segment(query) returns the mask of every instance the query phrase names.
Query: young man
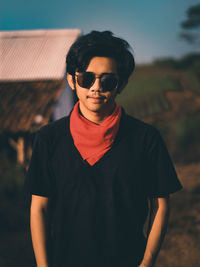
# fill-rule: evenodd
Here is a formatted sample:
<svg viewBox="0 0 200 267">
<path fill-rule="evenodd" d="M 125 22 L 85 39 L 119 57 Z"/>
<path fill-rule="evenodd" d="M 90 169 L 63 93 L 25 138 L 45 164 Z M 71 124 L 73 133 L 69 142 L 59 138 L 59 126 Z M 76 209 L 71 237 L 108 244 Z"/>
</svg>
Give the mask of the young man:
<svg viewBox="0 0 200 267">
<path fill-rule="evenodd" d="M 174 168 L 159 132 L 153 127 L 126 114 L 124 110 L 115 101 L 116 95 L 123 90 L 134 68 L 134 59 L 127 42 L 119 38 L 113 36 L 111 32 L 100 32 L 94 31 L 86 35 L 81 36 L 71 47 L 66 59 L 67 67 L 67 79 L 70 86 L 76 93 L 78 100 L 70 115 L 41 128 L 36 137 L 30 166 L 27 176 L 29 191 L 32 195 L 31 212 L 31 228 L 33 247 L 38 267 L 139 267 L 149 267 L 153 266 L 165 234 L 169 213 L 169 194 L 179 190 L 181 186 L 177 178 Z M 151 220 L 147 241 L 143 233 L 144 224 L 149 211 Z M 148 199 L 152 205 L 148 207 Z"/>
</svg>

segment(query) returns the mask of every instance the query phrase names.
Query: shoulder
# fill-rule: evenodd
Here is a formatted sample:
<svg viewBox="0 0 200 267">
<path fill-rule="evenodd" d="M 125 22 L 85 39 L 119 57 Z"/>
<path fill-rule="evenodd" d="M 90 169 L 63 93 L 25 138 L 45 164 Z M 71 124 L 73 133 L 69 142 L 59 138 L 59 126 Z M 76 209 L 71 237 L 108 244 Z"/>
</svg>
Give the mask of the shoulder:
<svg viewBox="0 0 200 267">
<path fill-rule="evenodd" d="M 126 130 L 127 132 L 131 134 L 134 133 L 142 137 L 154 137 L 160 135 L 159 130 L 155 127 L 154 126 L 143 121 L 125 113 L 124 111 L 122 117 L 122 122 L 123 126 Z"/>
<path fill-rule="evenodd" d="M 41 129 L 37 132 L 37 136 L 38 134 L 42 140 L 43 139 L 50 141 L 62 138 L 62 136 L 64 136 L 69 129 L 69 116 L 66 116 L 60 119 L 50 123 L 40 128 Z"/>
<path fill-rule="evenodd" d="M 155 127 L 141 120 L 129 115 L 124 112 L 122 114 L 122 122 L 121 120 L 122 126 L 122 135 L 127 137 L 126 140 L 128 141 L 129 145 L 132 144 L 136 147 L 145 151 L 151 151 L 160 147 L 165 147 L 165 142 L 159 130 Z"/>
</svg>

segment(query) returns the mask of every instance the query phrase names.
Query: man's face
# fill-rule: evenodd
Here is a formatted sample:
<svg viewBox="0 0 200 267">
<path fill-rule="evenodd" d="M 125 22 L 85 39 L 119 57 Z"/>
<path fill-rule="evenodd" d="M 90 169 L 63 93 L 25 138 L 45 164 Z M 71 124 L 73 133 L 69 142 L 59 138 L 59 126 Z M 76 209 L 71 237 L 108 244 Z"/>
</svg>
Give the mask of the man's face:
<svg viewBox="0 0 200 267">
<path fill-rule="evenodd" d="M 75 85 L 73 86 L 71 80 L 68 78 L 69 83 L 72 88 L 76 90 L 77 96 L 80 102 L 80 109 L 82 113 L 85 117 L 89 117 L 91 115 L 95 113 L 101 116 L 101 115 L 105 116 L 106 114 L 110 114 L 111 110 L 113 110 L 115 103 L 114 105 L 115 96 L 116 98 L 118 87 L 113 90 L 104 92 L 101 87 L 100 79 L 97 77 L 91 88 L 87 89 L 79 86 L 77 82 L 77 78 L 75 75 Z M 118 77 L 117 68 L 117 64 L 115 59 L 104 57 L 95 57 L 91 59 L 91 60 L 86 70 L 88 72 L 92 72 L 98 77 L 103 73 L 114 73 Z M 75 73 L 78 74 L 78 72 Z"/>
</svg>

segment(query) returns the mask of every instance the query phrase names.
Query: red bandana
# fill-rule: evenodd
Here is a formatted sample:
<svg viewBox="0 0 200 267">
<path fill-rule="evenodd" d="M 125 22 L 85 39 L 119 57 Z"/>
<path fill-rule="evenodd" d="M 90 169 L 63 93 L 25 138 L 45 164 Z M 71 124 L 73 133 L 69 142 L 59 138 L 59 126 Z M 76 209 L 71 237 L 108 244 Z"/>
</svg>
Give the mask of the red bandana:
<svg viewBox="0 0 200 267">
<path fill-rule="evenodd" d="M 119 128 L 121 115 L 121 107 L 117 103 L 114 110 L 112 114 L 108 117 L 99 125 L 96 124 L 88 120 L 80 114 L 79 109 L 79 102 L 77 102 L 73 109 L 71 113 L 70 120 L 70 131 L 76 147 L 82 156 L 83 160 L 87 160 L 90 165 L 94 165 L 111 147 L 113 143 Z"/>
</svg>

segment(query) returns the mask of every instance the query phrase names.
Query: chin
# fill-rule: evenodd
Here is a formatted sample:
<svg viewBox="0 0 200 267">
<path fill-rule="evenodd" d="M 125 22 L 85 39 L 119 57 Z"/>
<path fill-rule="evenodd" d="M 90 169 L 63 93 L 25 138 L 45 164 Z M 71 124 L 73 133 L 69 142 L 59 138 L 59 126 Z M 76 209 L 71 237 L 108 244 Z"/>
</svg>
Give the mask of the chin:
<svg viewBox="0 0 200 267">
<path fill-rule="evenodd" d="M 92 107 L 89 109 L 93 112 L 98 112 L 96 113 L 101 112 L 105 109 L 102 107 Z"/>
</svg>

